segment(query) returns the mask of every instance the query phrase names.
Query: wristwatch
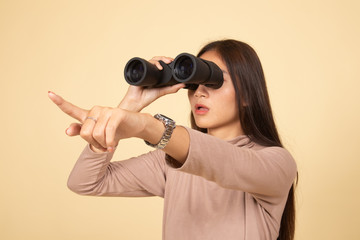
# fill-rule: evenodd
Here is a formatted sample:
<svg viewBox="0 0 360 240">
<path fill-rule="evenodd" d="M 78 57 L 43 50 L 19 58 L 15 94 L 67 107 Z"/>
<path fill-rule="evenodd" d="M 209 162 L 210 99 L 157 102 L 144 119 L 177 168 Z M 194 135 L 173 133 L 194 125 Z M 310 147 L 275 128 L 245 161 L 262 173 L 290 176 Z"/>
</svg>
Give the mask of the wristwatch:
<svg viewBox="0 0 360 240">
<path fill-rule="evenodd" d="M 165 116 L 161 114 L 156 114 L 154 117 L 163 123 L 165 127 L 165 130 L 160 141 L 156 144 L 152 144 L 147 141 L 145 141 L 146 144 L 150 146 L 158 149 L 162 149 L 166 146 L 170 139 L 173 131 L 175 129 L 176 125 L 175 121 L 170 118 Z"/>
</svg>

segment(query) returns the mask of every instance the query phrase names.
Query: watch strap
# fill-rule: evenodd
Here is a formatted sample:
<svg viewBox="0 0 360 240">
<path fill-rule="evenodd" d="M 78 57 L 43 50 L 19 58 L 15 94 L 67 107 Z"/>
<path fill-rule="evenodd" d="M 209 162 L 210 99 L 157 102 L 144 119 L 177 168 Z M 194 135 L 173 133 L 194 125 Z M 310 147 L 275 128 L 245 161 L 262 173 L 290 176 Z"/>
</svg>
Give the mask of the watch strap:
<svg viewBox="0 0 360 240">
<path fill-rule="evenodd" d="M 160 140 L 157 144 L 152 144 L 147 141 L 145 141 L 146 144 L 152 147 L 159 149 L 163 149 L 168 143 L 169 142 L 174 129 L 176 128 L 176 123 L 172 119 L 161 114 L 156 114 L 154 117 L 163 123 L 165 127 L 165 130 Z"/>
</svg>

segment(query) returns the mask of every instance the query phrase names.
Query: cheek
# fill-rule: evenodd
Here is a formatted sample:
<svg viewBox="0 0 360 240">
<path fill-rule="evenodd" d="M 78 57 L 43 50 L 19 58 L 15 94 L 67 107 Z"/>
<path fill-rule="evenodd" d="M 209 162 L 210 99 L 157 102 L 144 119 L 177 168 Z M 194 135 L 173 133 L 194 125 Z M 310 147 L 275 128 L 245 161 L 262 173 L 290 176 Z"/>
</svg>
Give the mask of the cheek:
<svg viewBox="0 0 360 240">
<path fill-rule="evenodd" d="M 235 93 L 233 89 L 229 89 L 226 91 L 224 91 L 220 99 L 222 100 L 220 103 L 220 107 L 226 109 L 227 114 L 234 116 L 238 116 L 238 110 L 239 112 L 236 101 Z"/>
<path fill-rule="evenodd" d="M 236 102 L 235 92 L 233 88 L 226 88 L 228 89 L 224 89 L 224 91 L 222 91 L 221 95 L 221 99 L 223 99 L 224 104 L 231 105 L 235 104 Z"/>
</svg>

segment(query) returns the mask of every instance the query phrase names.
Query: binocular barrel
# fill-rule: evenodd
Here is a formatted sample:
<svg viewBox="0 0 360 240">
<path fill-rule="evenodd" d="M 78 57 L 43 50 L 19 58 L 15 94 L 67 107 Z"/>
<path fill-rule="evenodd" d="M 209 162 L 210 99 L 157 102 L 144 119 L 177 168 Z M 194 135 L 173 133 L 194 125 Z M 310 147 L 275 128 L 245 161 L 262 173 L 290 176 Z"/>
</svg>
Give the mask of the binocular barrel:
<svg viewBox="0 0 360 240">
<path fill-rule="evenodd" d="M 163 61 L 159 61 L 163 68 L 161 71 L 154 65 L 143 59 L 136 57 L 129 60 L 125 67 L 124 73 L 126 81 L 131 85 L 141 86 L 154 88 L 174 85 L 178 83 L 185 83 L 187 88 L 195 88 L 200 84 L 216 89 L 221 87 L 223 83 L 223 72 L 215 63 L 199 58 L 187 53 L 179 54 L 172 63 L 166 65 Z"/>
</svg>

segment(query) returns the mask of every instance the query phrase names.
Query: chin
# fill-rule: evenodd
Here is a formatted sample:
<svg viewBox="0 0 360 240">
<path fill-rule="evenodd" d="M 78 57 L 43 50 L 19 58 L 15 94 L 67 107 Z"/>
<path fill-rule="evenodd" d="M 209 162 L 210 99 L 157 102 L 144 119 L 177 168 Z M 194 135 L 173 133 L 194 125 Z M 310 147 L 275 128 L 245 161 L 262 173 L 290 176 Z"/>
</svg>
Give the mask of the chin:
<svg viewBox="0 0 360 240">
<path fill-rule="evenodd" d="M 206 129 L 211 128 L 212 125 L 207 122 L 203 121 L 197 121 L 195 120 L 196 125 L 197 127 Z"/>
</svg>

